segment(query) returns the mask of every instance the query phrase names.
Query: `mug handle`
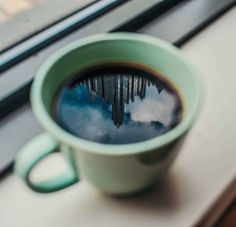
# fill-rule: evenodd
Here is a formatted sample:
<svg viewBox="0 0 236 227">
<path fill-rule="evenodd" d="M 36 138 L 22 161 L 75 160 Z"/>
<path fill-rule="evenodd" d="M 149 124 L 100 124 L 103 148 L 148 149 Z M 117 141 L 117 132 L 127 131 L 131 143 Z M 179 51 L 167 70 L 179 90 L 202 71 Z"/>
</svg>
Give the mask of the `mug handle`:
<svg viewBox="0 0 236 227">
<path fill-rule="evenodd" d="M 67 153 L 70 163 L 70 169 L 65 173 L 47 180 L 45 180 L 38 182 L 33 182 L 30 178 L 30 174 L 34 167 L 38 163 L 42 160 L 49 155 L 60 151 L 60 147 L 58 141 L 48 134 L 45 133 L 38 136 L 31 141 L 23 147 L 16 159 L 14 169 L 15 173 L 23 179 L 32 190 L 42 193 L 47 193 L 57 191 L 67 187 L 78 182 L 79 180 L 76 169 L 75 165 L 74 160 L 70 151 Z"/>
</svg>

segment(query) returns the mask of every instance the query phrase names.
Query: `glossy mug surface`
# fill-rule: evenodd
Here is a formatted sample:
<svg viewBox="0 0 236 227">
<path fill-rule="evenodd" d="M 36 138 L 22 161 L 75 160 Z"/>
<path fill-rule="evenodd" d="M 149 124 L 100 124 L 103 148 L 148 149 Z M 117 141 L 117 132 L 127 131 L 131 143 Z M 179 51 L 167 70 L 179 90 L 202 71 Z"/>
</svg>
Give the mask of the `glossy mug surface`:
<svg viewBox="0 0 236 227">
<path fill-rule="evenodd" d="M 34 114 L 45 129 L 45 133 L 35 138 L 22 148 L 15 162 L 15 171 L 33 190 L 46 193 L 59 190 L 78 182 L 80 177 L 104 192 L 115 194 L 130 194 L 141 190 L 151 185 L 159 179 L 164 176 L 180 151 L 182 139 L 193 123 L 199 110 L 200 92 L 200 84 L 195 71 L 191 65 L 175 47 L 161 40 L 144 35 L 125 33 L 114 33 L 97 35 L 82 39 L 63 48 L 56 53 L 45 62 L 36 75 L 31 92 L 31 101 Z M 74 73 L 99 64 L 105 64 L 109 62 L 129 62 L 147 67 L 156 70 L 166 77 L 176 88 L 180 95 L 184 108 L 183 118 L 177 126 L 163 135 L 137 143 L 115 145 L 92 142 L 72 135 L 59 126 L 51 116 L 51 106 L 56 93 L 63 83 Z M 64 153 L 71 168 L 64 174 L 49 180 L 34 182 L 30 177 L 31 170 L 40 160 L 57 151 Z"/>
</svg>

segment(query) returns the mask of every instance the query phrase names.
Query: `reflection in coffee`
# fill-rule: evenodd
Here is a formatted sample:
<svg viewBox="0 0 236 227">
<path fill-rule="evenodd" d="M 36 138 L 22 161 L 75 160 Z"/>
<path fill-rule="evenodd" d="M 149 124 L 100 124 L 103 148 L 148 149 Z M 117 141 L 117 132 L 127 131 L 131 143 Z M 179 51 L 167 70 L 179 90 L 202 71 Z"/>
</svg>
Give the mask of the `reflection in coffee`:
<svg viewBox="0 0 236 227">
<path fill-rule="evenodd" d="M 91 141 L 108 144 L 125 144 L 144 141 L 161 135 L 167 132 L 176 126 L 181 120 L 183 111 L 181 101 L 178 94 L 168 82 L 164 81 L 158 73 L 138 67 L 122 65 L 102 65 L 81 72 L 72 77 L 72 79 L 63 85 L 53 103 L 53 115 L 58 124 L 67 131 L 76 136 Z"/>
</svg>

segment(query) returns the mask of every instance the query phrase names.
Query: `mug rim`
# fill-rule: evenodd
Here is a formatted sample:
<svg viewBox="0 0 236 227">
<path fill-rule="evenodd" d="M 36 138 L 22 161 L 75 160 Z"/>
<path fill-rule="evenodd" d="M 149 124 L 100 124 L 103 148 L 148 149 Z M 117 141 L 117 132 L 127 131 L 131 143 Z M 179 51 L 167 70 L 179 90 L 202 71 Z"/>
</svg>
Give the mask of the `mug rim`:
<svg viewBox="0 0 236 227">
<path fill-rule="evenodd" d="M 46 61 L 40 68 L 36 75 L 31 89 L 30 98 L 33 111 L 36 117 L 45 130 L 61 142 L 72 147 L 75 147 L 81 150 L 93 153 L 117 156 L 129 155 L 142 153 L 162 147 L 178 138 L 186 132 L 191 126 L 199 113 L 201 84 L 196 72 L 194 68 L 177 48 L 163 40 L 145 35 L 141 34 L 135 34 L 124 32 L 120 33 L 109 33 L 95 35 L 78 40 L 64 47 L 59 50 L 46 60 Z M 44 81 L 50 68 L 62 57 L 72 51 L 78 48 L 95 42 L 103 41 L 105 40 L 133 40 L 151 44 L 164 49 L 170 54 L 182 61 L 188 68 L 195 84 L 196 88 L 196 101 L 192 109 L 194 110 L 187 114 L 185 118 L 175 127 L 162 135 L 144 141 L 128 144 L 104 144 L 87 140 L 76 136 L 68 132 L 59 126 L 50 116 L 43 103 L 41 93 L 42 93 Z"/>
</svg>

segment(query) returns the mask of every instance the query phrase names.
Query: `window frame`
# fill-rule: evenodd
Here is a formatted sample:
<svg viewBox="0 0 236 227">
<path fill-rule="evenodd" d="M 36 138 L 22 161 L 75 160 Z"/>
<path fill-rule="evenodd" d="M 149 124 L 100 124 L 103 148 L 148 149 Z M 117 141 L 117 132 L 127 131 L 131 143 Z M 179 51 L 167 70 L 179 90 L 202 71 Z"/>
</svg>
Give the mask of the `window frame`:
<svg viewBox="0 0 236 227">
<path fill-rule="evenodd" d="M 66 35 L 85 25 L 108 12 L 113 9 L 128 1 L 129 0 L 103 0 L 99 1 L 94 1 L 86 6 L 79 9 L 50 24 L 42 29 L 32 34 L 30 34 L 20 41 L 0 51 L 0 74 L 6 70 L 15 64 L 16 64 L 33 54 L 37 52 L 51 44 Z"/>
</svg>

